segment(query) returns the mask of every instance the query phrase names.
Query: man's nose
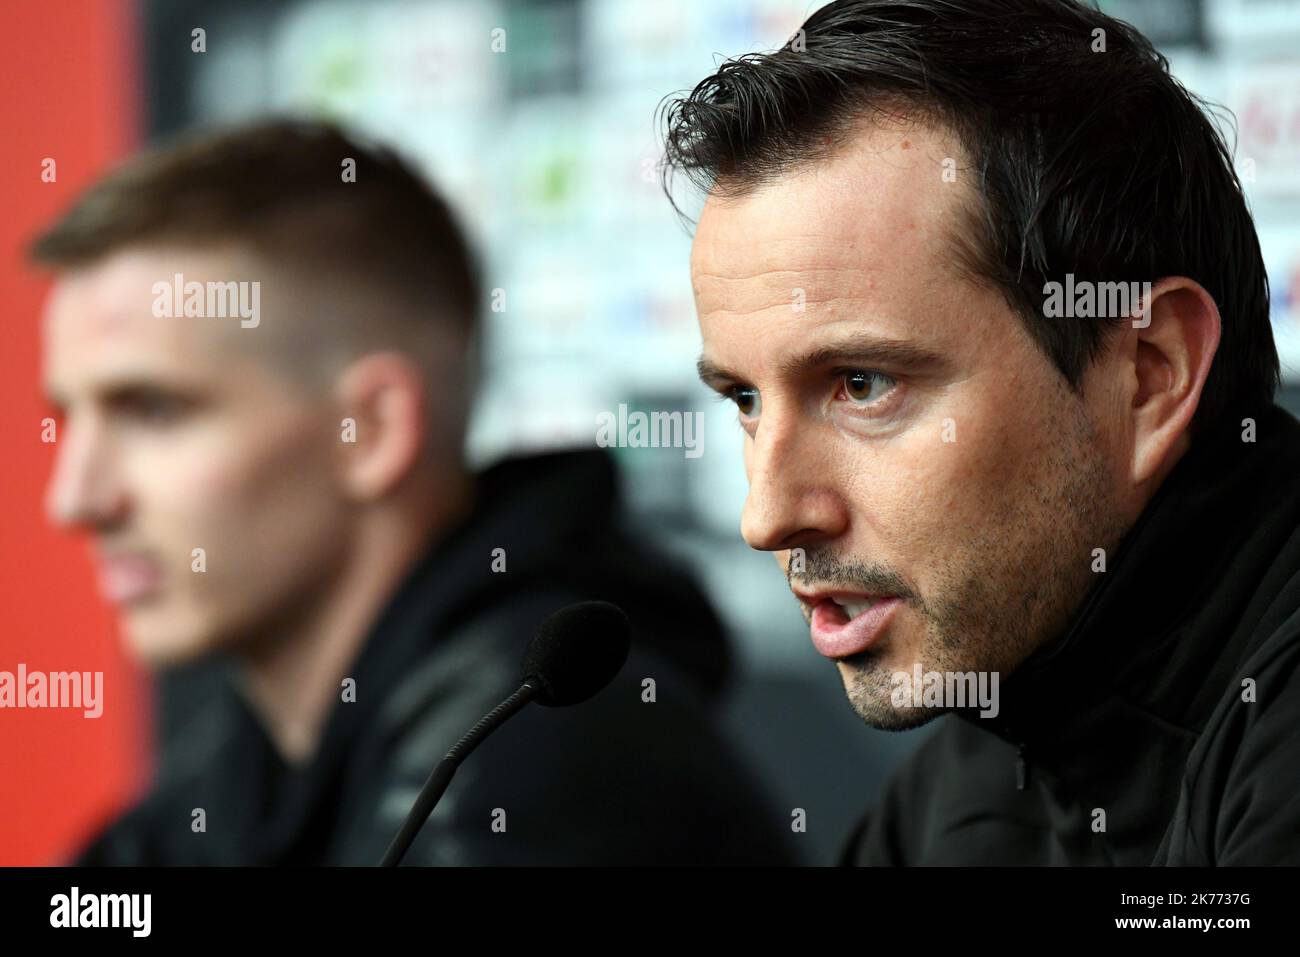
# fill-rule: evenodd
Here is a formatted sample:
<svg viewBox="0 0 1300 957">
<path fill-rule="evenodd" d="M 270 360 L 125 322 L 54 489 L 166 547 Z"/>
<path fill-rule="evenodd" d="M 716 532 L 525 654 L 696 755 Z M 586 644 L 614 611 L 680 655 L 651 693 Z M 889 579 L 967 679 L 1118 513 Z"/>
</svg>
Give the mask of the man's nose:
<svg viewBox="0 0 1300 957">
<path fill-rule="evenodd" d="M 92 425 L 70 427 L 66 422 L 58 437 L 55 464 L 45 493 L 45 510 L 50 523 L 65 527 L 100 527 L 111 524 L 120 518 L 125 510 L 126 496 L 116 476 L 116 469 L 107 439 L 97 427 Z"/>
<path fill-rule="evenodd" d="M 766 414 L 752 441 L 749 464 L 749 492 L 742 511 L 741 534 L 750 547 L 758 550 L 777 551 L 836 538 L 847 530 L 848 512 L 836 482 L 836 470 L 828 457 L 834 450 L 819 443 L 809 423 L 800 424 L 797 417 L 780 418 Z"/>
</svg>

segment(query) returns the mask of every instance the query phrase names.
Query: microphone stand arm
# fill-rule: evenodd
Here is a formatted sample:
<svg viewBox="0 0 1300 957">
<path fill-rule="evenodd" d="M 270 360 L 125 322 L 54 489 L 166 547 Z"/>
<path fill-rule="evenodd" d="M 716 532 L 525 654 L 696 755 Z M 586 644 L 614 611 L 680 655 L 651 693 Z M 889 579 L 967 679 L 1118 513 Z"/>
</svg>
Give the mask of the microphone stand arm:
<svg viewBox="0 0 1300 957">
<path fill-rule="evenodd" d="M 512 694 L 475 724 L 447 753 L 430 775 L 417 798 L 404 824 L 386 851 L 380 866 L 393 867 L 400 862 L 446 789 L 459 766 L 489 734 L 533 700 L 539 691 L 530 677 Z"/>
</svg>

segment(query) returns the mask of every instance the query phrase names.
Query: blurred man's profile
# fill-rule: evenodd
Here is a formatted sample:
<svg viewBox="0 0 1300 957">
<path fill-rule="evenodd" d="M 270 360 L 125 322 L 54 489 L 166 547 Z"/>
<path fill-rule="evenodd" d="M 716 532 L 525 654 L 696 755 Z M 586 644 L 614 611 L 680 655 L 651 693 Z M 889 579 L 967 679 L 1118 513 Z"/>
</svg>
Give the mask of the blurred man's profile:
<svg viewBox="0 0 1300 957">
<path fill-rule="evenodd" d="M 712 705 L 725 683 L 729 657 L 719 621 L 694 585 L 622 527 L 614 466 L 597 450 L 515 457 L 475 474 L 462 452 L 476 382 L 480 280 L 470 250 L 446 204 L 397 156 L 323 124 L 280 121 L 194 138 L 141 156 L 97 184 L 34 244 L 34 258 L 56 272 L 44 319 L 43 383 L 61 417 L 57 459 L 45 503 L 53 522 L 90 533 L 102 594 L 116 608 L 125 640 L 142 661 L 159 670 L 212 661 L 223 677 L 163 738 L 157 778 L 147 796 L 80 855 L 86 864 L 376 864 L 433 764 L 475 720 L 517 686 L 520 654 L 542 620 L 568 602 L 596 597 L 621 604 L 632 620 L 634 652 L 618 681 L 581 707 L 520 717 L 482 746 L 423 830 L 408 864 L 787 863 L 783 818 L 766 816 L 758 788 L 713 729 Z M 529 416 L 529 386 L 518 382 L 518 415 Z"/>
</svg>

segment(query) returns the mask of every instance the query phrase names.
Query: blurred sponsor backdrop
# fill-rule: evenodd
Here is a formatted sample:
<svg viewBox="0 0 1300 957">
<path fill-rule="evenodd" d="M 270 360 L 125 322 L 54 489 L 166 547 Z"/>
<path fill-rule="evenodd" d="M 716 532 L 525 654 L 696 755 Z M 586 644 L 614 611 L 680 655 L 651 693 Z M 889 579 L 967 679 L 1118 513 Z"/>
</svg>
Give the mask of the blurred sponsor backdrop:
<svg viewBox="0 0 1300 957">
<path fill-rule="evenodd" d="M 808 859 L 827 862 L 858 812 L 873 802 L 883 776 L 926 732 L 888 734 L 869 730 L 848 710 L 836 671 L 812 650 L 804 623 L 771 557 L 748 551 L 737 533 L 745 486 L 735 412 L 697 384 L 693 367 L 699 351 L 688 273 L 689 236 L 660 189 L 655 111 L 663 96 L 690 88 L 724 58 L 781 45 L 820 2 L 795 0 L 145 0 L 110 18 L 113 31 L 78 37 L 84 51 L 114 44 L 133 52 L 132 78 L 101 77 L 129 91 L 121 124 L 145 141 L 276 112 L 329 117 L 396 146 L 426 171 L 459 212 L 482 256 L 487 287 L 503 291 L 504 310 L 487 312 L 486 378 L 470 438 L 472 458 L 483 463 L 515 449 L 593 444 L 598 414 L 620 408 L 697 411 L 704 415 L 703 455 L 687 458 L 681 449 L 617 449 L 637 522 L 695 568 L 732 628 L 746 670 L 727 711 L 730 725 L 786 806 L 809 810 Z M 1292 0 L 1107 0 L 1101 7 L 1138 25 L 1162 47 L 1184 84 L 1237 114 L 1237 166 L 1248 187 L 1273 287 L 1273 320 L 1288 380 L 1300 384 L 1300 5 Z M 118 748 L 134 771 L 88 787 L 98 801 L 61 790 L 51 798 L 73 806 L 27 842 L 0 830 L 0 863 L 23 863 L 66 843 L 139 781 L 143 771 L 119 732 L 94 746 Z M 66 575 L 88 575 L 83 563 L 68 558 Z M 192 50 L 195 29 L 204 30 L 205 52 Z M 70 7 L 102 11 L 106 4 L 76 2 Z M 28 309 L 14 321 L 36 322 Z M 106 628 L 98 614 L 87 629 Z"/>
</svg>

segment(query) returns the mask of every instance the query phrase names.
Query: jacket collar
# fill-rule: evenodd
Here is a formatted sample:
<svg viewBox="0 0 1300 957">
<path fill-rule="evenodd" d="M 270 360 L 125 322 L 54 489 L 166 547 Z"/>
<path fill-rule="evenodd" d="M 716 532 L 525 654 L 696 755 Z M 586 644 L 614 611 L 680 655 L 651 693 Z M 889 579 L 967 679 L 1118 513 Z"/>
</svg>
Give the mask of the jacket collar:
<svg viewBox="0 0 1300 957">
<path fill-rule="evenodd" d="M 476 475 L 474 509 L 432 542 L 407 571 L 372 626 L 347 674 L 355 681 L 356 700 L 336 703 L 328 716 L 315 752 L 303 766 L 291 767 L 280 758 L 256 713 L 233 679 L 221 688 L 216 762 L 232 771 L 218 780 L 208 801 L 239 817 L 239 836 L 231 834 L 222 851 L 234 862 L 287 863 L 311 859 L 329 826 L 328 816 L 336 810 L 329 798 L 337 789 L 355 741 L 406 674 L 438 645 L 439 636 L 450 632 L 489 601 L 504 600 L 502 590 L 554 570 L 553 550 L 589 529 L 601 527 L 616 501 L 613 465 L 600 451 L 573 451 L 508 458 Z M 512 575 L 492 575 L 488 563 L 494 546 L 507 548 Z"/>
</svg>

